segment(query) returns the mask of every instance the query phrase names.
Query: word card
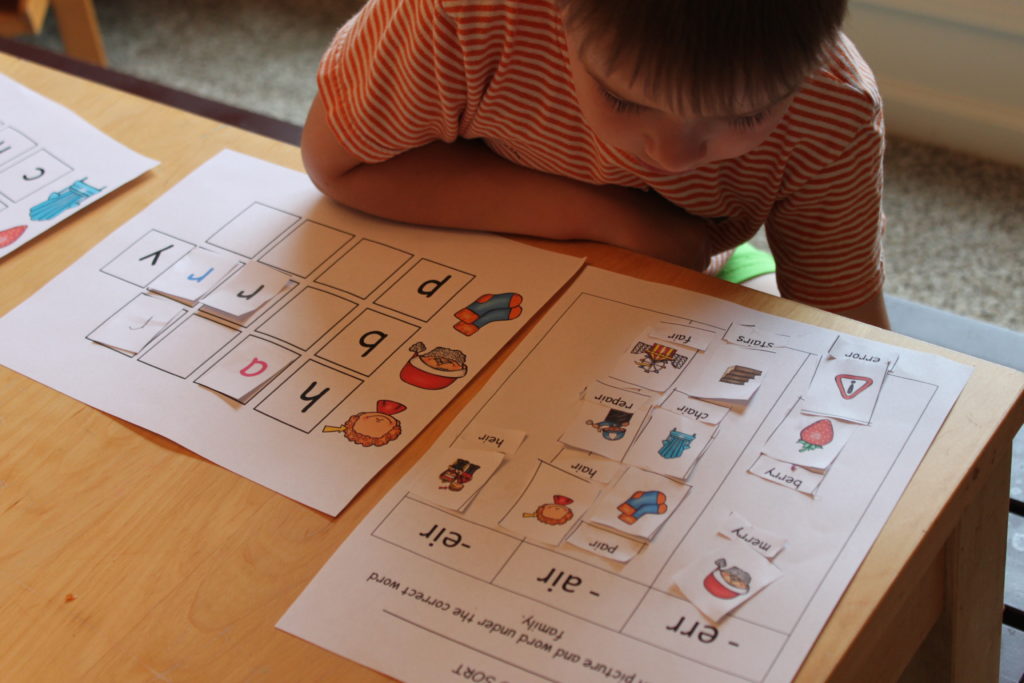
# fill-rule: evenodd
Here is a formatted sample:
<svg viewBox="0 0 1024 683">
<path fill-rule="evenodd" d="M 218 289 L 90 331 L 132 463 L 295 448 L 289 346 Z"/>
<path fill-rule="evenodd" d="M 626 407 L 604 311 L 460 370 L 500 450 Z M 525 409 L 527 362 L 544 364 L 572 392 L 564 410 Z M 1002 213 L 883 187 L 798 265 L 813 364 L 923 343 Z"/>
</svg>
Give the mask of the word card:
<svg viewBox="0 0 1024 683">
<path fill-rule="evenodd" d="M 76 114 L 5 76 L 0 75 L 0 258 L 45 232 L 56 224 L 157 165 L 155 161 L 137 154 L 99 131 Z"/>
<path fill-rule="evenodd" d="M 399 226 L 349 211 L 324 198 L 303 174 L 226 150 L 212 158 L 0 321 L 0 363 L 100 409 L 161 434 L 235 472 L 326 513 L 335 514 L 450 401 L 579 268 L 581 261 L 485 234 Z M 492 432 L 492 446 L 509 453 L 525 435 L 506 430 Z"/>
<path fill-rule="evenodd" d="M 437 442 L 352 533 L 281 619 L 279 628 L 399 679 L 527 681 L 788 681 L 795 675 L 970 375 L 970 367 L 905 349 L 888 370 L 869 424 L 834 425 L 832 438 L 801 403 L 838 334 L 688 292 L 587 267 Z M 437 459 L 483 429 L 525 432 L 526 437 L 460 510 L 419 499 L 416 486 L 452 460 Z M 771 477 L 799 468 L 803 482 L 816 478 L 813 495 Z M 817 473 L 763 453 L 796 460 L 801 448 L 823 458 Z M 673 379 L 663 392 L 651 396 L 655 366 Z M 722 377 L 757 385 L 756 391 L 736 392 L 733 382 L 718 388 Z M 636 374 L 622 362 L 624 353 L 653 370 Z M 640 341 L 653 355 L 630 354 Z M 678 354 L 688 358 L 677 370 L 670 361 Z M 607 445 L 629 444 L 624 457 Z M 580 439 L 564 436 L 579 428 Z"/>
</svg>

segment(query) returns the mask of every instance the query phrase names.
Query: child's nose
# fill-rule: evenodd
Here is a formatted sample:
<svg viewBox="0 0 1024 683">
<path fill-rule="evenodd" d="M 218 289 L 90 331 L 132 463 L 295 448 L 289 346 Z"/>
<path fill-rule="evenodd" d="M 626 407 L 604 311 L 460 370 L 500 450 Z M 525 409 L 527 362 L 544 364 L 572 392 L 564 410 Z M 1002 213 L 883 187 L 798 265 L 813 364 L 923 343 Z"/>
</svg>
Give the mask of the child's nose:
<svg viewBox="0 0 1024 683">
<path fill-rule="evenodd" d="M 704 130 L 697 126 L 673 127 L 652 132 L 647 138 L 645 152 L 651 161 L 665 171 L 674 172 L 680 172 L 693 167 L 703 160 L 707 152 L 707 137 Z"/>
</svg>

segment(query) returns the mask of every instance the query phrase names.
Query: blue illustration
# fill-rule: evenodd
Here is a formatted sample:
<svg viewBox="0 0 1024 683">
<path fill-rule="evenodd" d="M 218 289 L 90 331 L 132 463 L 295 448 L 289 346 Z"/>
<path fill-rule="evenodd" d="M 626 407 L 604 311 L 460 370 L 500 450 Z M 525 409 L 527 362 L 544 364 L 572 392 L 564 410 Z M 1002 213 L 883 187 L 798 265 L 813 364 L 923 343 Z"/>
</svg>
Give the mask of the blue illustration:
<svg viewBox="0 0 1024 683">
<path fill-rule="evenodd" d="M 688 434 L 672 428 L 666 439 L 662 441 L 662 447 L 658 450 L 658 454 L 664 458 L 668 459 L 672 459 L 680 457 L 684 451 L 688 449 L 692 444 L 697 435 L 693 434 Z"/>
<path fill-rule="evenodd" d="M 467 336 L 471 336 L 484 326 L 493 322 L 515 319 L 521 315 L 523 297 L 517 293 L 509 292 L 500 294 L 486 294 L 479 297 L 472 303 L 455 313 L 455 317 L 460 321 L 454 325 L 454 329 Z"/>
<path fill-rule="evenodd" d="M 617 518 L 629 525 L 636 524 L 638 519 L 649 514 L 664 514 L 667 510 L 667 497 L 663 492 L 655 490 L 649 491 L 637 491 L 617 508 L 621 513 Z"/>
<path fill-rule="evenodd" d="M 100 192 L 103 188 L 96 188 L 86 184 L 84 178 L 73 183 L 68 187 L 60 191 L 51 193 L 48 199 L 30 208 L 30 219 L 40 221 L 50 220 L 70 208 L 76 207 L 87 198 Z"/>
</svg>

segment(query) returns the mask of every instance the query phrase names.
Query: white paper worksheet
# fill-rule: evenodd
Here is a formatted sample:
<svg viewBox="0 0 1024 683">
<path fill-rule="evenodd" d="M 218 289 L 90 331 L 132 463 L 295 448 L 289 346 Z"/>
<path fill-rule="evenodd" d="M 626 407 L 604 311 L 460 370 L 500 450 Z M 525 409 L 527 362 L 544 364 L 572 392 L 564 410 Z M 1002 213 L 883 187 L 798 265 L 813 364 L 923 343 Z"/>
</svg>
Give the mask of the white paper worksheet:
<svg viewBox="0 0 1024 683">
<path fill-rule="evenodd" d="M 155 166 L 157 162 L 135 153 L 101 132 L 71 111 L 0 74 L 0 258 L 23 245 L 87 205 L 101 198 Z"/>
<path fill-rule="evenodd" d="M 579 270 L 582 260 L 530 247 L 494 235 L 397 225 L 346 210 L 322 196 L 304 174 L 227 150 L 210 159 L 0 321 L 0 363 L 95 407 L 160 434 L 229 469 L 321 511 L 334 515 L 469 382 L 524 324 Z"/>
<path fill-rule="evenodd" d="M 420 681 L 787 681 L 796 673 L 966 383 L 971 368 L 942 358 L 859 339 L 771 316 L 701 295 L 587 268 L 437 442 L 353 532 L 277 624 L 290 633 L 397 678 Z"/>
</svg>

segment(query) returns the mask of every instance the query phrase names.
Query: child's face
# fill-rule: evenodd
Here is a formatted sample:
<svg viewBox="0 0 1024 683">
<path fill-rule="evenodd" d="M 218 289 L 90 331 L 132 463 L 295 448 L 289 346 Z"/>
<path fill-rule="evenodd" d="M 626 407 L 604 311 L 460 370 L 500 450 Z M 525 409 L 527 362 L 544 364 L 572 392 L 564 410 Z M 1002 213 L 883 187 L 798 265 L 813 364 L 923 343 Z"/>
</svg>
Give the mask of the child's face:
<svg viewBox="0 0 1024 683">
<path fill-rule="evenodd" d="M 594 133 L 606 144 L 626 153 L 652 173 L 679 173 L 713 162 L 740 156 L 760 145 L 778 125 L 793 98 L 792 94 L 773 102 L 750 103 L 741 107 L 741 111 L 697 115 L 690 111 L 678 111 L 672 102 L 652 100 L 646 92 L 641 78 L 633 81 L 631 68 L 620 68 L 607 73 L 600 52 L 593 46 L 581 52 L 579 32 L 567 28 L 569 64 L 581 112 Z"/>
</svg>

